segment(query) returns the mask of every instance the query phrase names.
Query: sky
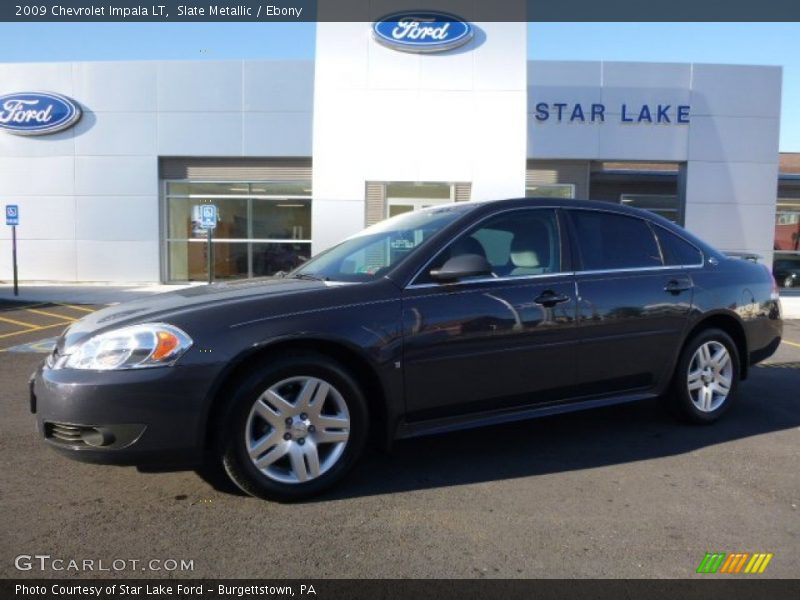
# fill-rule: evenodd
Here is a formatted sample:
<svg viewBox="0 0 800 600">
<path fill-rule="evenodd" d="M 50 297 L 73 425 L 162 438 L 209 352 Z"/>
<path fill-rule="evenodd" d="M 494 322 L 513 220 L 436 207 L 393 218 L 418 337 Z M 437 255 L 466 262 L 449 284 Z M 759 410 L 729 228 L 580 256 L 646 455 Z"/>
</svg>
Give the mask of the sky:
<svg viewBox="0 0 800 600">
<path fill-rule="evenodd" d="M 610 60 L 656 62 L 695 62 L 778 65 L 784 68 L 780 151 L 800 153 L 800 23 L 531 23 L 528 27 L 528 58 L 545 60 Z M 315 25 L 311 23 L 30 23 L 0 23 L 0 62 L 128 60 L 171 59 L 313 58 Z"/>
</svg>

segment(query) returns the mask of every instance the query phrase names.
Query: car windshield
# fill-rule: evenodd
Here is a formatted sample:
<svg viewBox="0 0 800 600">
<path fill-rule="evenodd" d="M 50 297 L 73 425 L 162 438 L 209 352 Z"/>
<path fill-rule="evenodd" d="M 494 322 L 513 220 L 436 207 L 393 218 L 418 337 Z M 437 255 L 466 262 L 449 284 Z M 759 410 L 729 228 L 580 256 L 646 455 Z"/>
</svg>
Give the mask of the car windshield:
<svg viewBox="0 0 800 600">
<path fill-rule="evenodd" d="M 315 257 L 289 274 L 289 277 L 354 282 L 370 281 L 378 278 L 402 261 L 415 250 L 425 244 L 430 237 L 471 209 L 470 205 L 461 204 L 422 210 L 403 214 L 383 221 L 366 229 Z"/>
</svg>

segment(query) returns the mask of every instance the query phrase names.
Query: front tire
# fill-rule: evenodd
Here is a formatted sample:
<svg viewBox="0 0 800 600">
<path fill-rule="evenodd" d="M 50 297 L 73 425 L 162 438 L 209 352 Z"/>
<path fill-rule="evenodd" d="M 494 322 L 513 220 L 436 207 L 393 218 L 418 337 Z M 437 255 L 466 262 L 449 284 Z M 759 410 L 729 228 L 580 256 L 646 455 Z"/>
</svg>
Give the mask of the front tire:
<svg viewBox="0 0 800 600">
<path fill-rule="evenodd" d="M 367 438 L 368 420 L 366 403 L 360 387 L 351 375 L 337 363 L 324 356 L 304 354 L 264 363 L 235 388 L 227 418 L 223 420 L 221 436 L 221 460 L 227 474 L 237 486 L 250 495 L 277 501 L 301 500 L 319 494 L 337 483 L 352 467 L 360 456 Z"/>
<path fill-rule="evenodd" d="M 673 378 L 672 391 L 673 406 L 680 417 L 690 422 L 704 424 L 712 423 L 720 418 L 731 406 L 737 393 L 740 375 L 740 360 L 736 345 L 728 334 L 719 329 L 705 329 L 689 340 L 682 352 Z"/>
</svg>

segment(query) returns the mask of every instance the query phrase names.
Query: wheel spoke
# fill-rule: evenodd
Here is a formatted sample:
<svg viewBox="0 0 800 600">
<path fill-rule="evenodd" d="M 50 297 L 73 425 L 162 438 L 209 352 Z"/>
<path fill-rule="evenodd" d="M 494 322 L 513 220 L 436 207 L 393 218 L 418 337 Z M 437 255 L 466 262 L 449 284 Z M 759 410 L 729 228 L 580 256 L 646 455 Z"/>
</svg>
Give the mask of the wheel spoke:
<svg viewBox="0 0 800 600">
<path fill-rule="evenodd" d="M 345 417 L 321 415 L 315 418 L 314 421 L 317 428 L 325 430 L 330 429 L 345 429 L 349 428 L 350 422 L 349 418 Z"/>
<path fill-rule="evenodd" d="M 316 444 L 308 440 L 303 447 L 303 451 L 308 468 L 308 474 L 313 478 L 320 475 L 320 467 L 319 456 Z"/>
<path fill-rule="evenodd" d="M 256 467 L 263 470 L 271 465 L 276 461 L 284 456 L 289 450 L 290 444 L 285 442 L 281 442 L 263 456 L 254 462 Z"/>
<path fill-rule="evenodd" d="M 261 399 L 258 399 L 254 405 L 254 413 L 260 417 L 268 423 L 275 429 L 281 426 L 283 421 L 281 417 L 281 413 L 277 411 Z"/>
<path fill-rule="evenodd" d="M 720 347 L 720 349 L 714 356 L 712 360 L 712 364 L 720 370 L 724 368 L 729 363 L 730 359 L 729 353 L 727 351 L 724 347 Z"/>
<path fill-rule="evenodd" d="M 704 386 L 701 391 L 701 402 L 703 410 L 708 411 L 710 410 L 713 397 L 712 390 L 710 386 Z"/>
<path fill-rule="evenodd" d="M 319 384 L 319 380 L 313 378 L 309 378 L 304 383 L 301 390 L 298 395 L 295 404 L 296 410 L 302 410 L 304 411 L 308 409 L 310 405 L 315 392 Z"/>
<path fill-rule="evenodd" d="M 263 395 L 262 398 L 269 404 L 275 407 L 278 416 L 284 417 L 292 414 L 295 410 L 294 405 L 289 402 L 272 389 L 268 389 Z"/>
<path fill-rule="evenodd" d="M 725 390 L 725 394 L 729 391 L 731 386 L 731 379 L 722 373 L 717 374 L 717 382 L 718 386 Z"/>
<path fill-rule="evenodd" d="M 691 391 L 697 390 L 703 386 L 702 377 L 702 370 L 698 369 L 689 373 L 688 378 L 688 389 Z"/>
<path fill-rule="evenodd" d="M 319 431 L 314 434 L 314 439 L 318 444 L 347 442 L 349 436 L 349 430 L 330 430 L 332 431 L 322 430 L 324 431 Z"/>
<path fill-rule="evenodd" d="M 289 452 L 289 458 L 292 470 L 298 481 L 303 482 L 308 480 L 309 475 L 304 456 L 304 450 L 299 445 L 294 444 Z"/>
<path fill-rule="evenodd" d="M 273 429 L 271 432 L 265 435 L 250 446 L 248 450 L 250 457 L 256 460 L 270 448 L 279 442 L 280 438 L 276 429 Z"/>
<path fill-rule="evenodd" d="M 315 393 L 309 404 L 309 410 L 312 414 L 319 415 L 324 405 L 330 391 L 330 385 L 324 381 L 320 381 Z"/>
<path fill-rule="evenodd" d="M 700 355 L 700 359 L 701 367 L 707 367 L 711 361 L 711 356 L 709 346 L 708 344 L 704 344 L 699 348 Z"/>
</svg>

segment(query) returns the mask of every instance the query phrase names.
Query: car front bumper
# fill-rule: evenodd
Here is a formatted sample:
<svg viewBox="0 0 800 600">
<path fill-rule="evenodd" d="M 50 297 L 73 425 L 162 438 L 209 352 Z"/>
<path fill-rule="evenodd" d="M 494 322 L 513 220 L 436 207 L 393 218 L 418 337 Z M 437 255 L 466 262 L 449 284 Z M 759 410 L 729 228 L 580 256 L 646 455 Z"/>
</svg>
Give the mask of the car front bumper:
<svg viewBox="0 0 800 600">
<path fill-rule="evenodd" d="M 31 376 L 30 389 L 31 411 L 36 414 L 38 431 L 52 448 L 77 460 L 96 463 L 166 467 L 199 463 L 202 459 L 206 410 L 209 394 L 216 371 L 207 367 L 175 367 L 103 372 L 68 369 L 50 369 L 43 365 Z"/>
</svg>

